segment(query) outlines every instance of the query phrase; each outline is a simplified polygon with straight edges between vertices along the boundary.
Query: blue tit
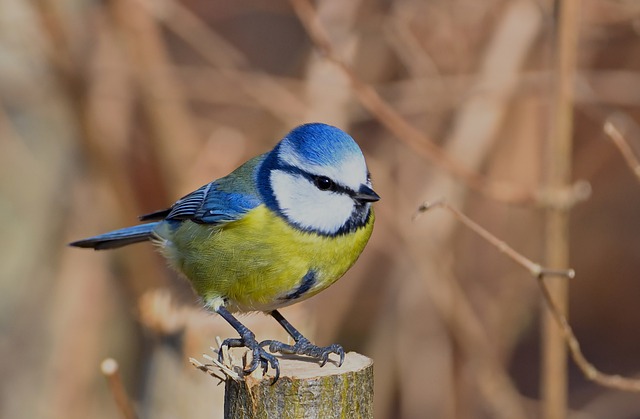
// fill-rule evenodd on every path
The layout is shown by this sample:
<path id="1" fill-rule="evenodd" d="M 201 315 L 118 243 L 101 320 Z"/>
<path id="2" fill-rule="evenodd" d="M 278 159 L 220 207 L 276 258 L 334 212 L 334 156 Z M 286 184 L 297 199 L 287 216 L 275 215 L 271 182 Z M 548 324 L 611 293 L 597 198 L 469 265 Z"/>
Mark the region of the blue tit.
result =
<path id="1" fill-rule="evenodd" d="M 350 135 L 335 127 L 320 123 L 309 123 L 293 129 L 270 151 L 248 161 L 227 176 L 207 184 L 178 200 L 172 207 L 141 216 L 140 220 L 150 222 L 117 230 L 71 243 L 72 246 L 101 250 L 110 249 L 148 240 L 155 244 L 173 267 L 188 279 L 206 307 L 223 317 L 239 334 L 239 338 L 226 339 L 222 344 L 231 347 L 246 347 L 252 351 L 253 359 L 245 372 L 249 373 L 260 366 L 266 371 L 270 365 L 275 372 L 274 381 L 279 377 L 279 363 L 273 353 L 299 354 L 317 358 L 323 366 L 332 352 L 340 356 L 340 366 L 344 358 L 344 348 L 336 344 L 321 348 L 311 343 L 280 314 L 277 309 L 307 299 L 333 284 L 354 264 L 370 238 L 374 223 L 372 203 L 381 199 L 373 190 L 363 153 Z M 291 345 L 271 340 L 257 342 L 254 334 L 231 313 L 254 312 L 267 312 L 290 334 L 296 344 Z"/>

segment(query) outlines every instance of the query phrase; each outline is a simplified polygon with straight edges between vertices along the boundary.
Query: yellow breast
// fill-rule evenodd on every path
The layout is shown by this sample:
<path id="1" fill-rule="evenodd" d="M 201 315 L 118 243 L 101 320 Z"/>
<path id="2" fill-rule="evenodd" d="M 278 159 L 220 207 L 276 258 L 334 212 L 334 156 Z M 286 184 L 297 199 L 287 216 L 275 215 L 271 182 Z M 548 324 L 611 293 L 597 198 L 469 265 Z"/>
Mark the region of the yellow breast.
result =
<path id="1" fill-rule="evenodd" d="M 365 226 L 351 233 L 331 237 L 297 230 L 267 208 L 263 204 L 248 212 L 242 219 L 217 226 L 198 224 L 186 220 L 174 228 L 164 225 L 157 231 L 164 253 L 172 264 L 191 281 L 196 292 L 203 297 L 207 304 L 215 305 L 223 303 L 232 311 L 269 311 L 307 298 L 323 290 L 340 278 L 358 258 L 372 233 L 374 218 L 373 209 Z"/>

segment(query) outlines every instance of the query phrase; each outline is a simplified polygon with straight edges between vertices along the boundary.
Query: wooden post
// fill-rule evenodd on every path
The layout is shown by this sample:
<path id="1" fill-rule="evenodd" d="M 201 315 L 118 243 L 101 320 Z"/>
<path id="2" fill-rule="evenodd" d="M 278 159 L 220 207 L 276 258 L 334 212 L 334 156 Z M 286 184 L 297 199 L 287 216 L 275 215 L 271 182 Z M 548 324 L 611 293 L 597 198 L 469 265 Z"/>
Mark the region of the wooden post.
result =
<path id="1" fill-rule="evenodd" d="M 349 419 L 354 418 L 373 419 L 373 360 L 354 352 L 348 352 L 345 357 L 345 361 L 341 367 L 330 361 L 322 368 L 316 362 L 300 357 L 279 357 L 281 372 L 279 380 L 272 385 L 272 376 L 256 378 L 252 375 L 247 377 L 242 381 L 226 380 L 225 397 L 225 418 L 244 418 L 248 419 L 269 418 L 342 418 Z"/>

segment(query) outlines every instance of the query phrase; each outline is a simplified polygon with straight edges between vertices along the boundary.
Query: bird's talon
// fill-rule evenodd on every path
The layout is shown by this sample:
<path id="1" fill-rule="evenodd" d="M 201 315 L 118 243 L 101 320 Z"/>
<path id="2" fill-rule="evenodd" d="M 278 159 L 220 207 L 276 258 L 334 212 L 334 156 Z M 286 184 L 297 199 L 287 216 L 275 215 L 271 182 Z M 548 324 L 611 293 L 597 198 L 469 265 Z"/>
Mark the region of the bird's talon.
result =
<path id="1" fill-rule="evenodd" d="M 245 346 L 243 340 L 238 338 L 228 338 L 224 340 L 223 340 L 218 351 L 218 361 L 222 363 L 223 361 L 224 355 L 222 349 L 225 345 L 228 348 Z"/>
<path id="2" fill-rule="evenodd" d="M 248 375 L 250 374 L 257 369 L 258 363 L 259 362 L 254 362 L 254 360 L 252 360 L 250 364 L 249 364 L 247 368 L 243 369 L 244 374 Z"/>
<path id="3" fill-rule="evenodd" d="M 320 367 L 324 367 L 329 359 L 328 354 L 324 354 L 322 357 L 320 365 Z"/>
<path id="4" fill-rule="evenodd" d="M 261 342 L 260 344 L 256 342 L 254 335 L 248 331 L 242 331 L 245 332 L 240 338 L 227 338 L 221 343 L 219 352 L 218 353 L 218 359 L 221 363 L 223 359 L 222 347 L 246 347 L 251 351 L 252 355 L 251 363 L 243 370 L 244 374 L 248 375 L 254 372 L 259 366 L 263 371 L 263 375 L 266 375 L 270 366 L 275 372 L 274 380 L 272 382 L 273 385 L 278 379 L 280 374 L 279 363 L 276 357 L 265 350 L 263 346 L 270 343 L 270 341 Z"/>
<path id="5" fill-rule="evenodd" d="M 264 375 L 266 375 L 267 372 L 269 367 L 269 363 L 264 359 L 262 359 L 261 362 L 261 366 L 263 374 Z"/>
<path id="6" fill-rule="evenodd" d="M 275 353 L 303 355 L 318 359 L 322 368 L 329 360 L 330 353 L 334 353 L 340 356 L 339 366 L 341 366 L 344 361 L 344 349 L 339 345 L 335 344 L 324 347 L 317 346 L 311 343 L 305 338 L 301 338 L 293 345 L 289 345 L 278 341 L 270 340 L 262 341 L 260 344 L 261 347 L 268 346 L 270 352 Z"/>

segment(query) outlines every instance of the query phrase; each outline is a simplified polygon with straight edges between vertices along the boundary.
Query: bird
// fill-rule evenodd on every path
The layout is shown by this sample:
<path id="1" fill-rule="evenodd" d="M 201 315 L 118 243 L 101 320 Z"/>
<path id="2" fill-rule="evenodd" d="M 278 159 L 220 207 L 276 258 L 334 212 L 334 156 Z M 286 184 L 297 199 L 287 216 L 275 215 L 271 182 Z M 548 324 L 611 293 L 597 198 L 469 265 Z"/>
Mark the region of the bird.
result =
<path id="1" fill-rule="evenodd" d="M 226 338 L 220 347 L 246 347 L 252 354 L 252 361 L 243 369 L 248 375 L 260 366 L 266 374 L 270 366 L 274 371 L 273 384 L 278 380 L 280 369 L 276 353 L 302 355 L 318 360 L 323 367 L 332 353 L 340 357 L 339 366 L 344 362 L 344 349 L 338 344 L 321 347 L 312 343 L 282 316 L 278 309 L 308 299 L 336 282 L 357 260 L 372 234 L 375 218 L 372 204 L 381 198 L 372 188 L 371 178 L 363 153 L 353 138 L 341 129 L 324 123 L 315 122 L 301 125 L 291 130 L 270 151 L 249 160 L 226 176 L 210 182 L 176 201 L 171 207 L 140 216 L 143 223 L 72 242 L 70 246 L 100 250 L 111 249 L 146 241 L 153 243 L 171 266 L 189 281 L 206 309 L 218 314 L 238 333 L 238 338 Z M 254 333 L 236 318 L 237 313 L 263 312 L 274 318 L 294 340 L 293 345 L 269 339 L 258 343 Z"/>

